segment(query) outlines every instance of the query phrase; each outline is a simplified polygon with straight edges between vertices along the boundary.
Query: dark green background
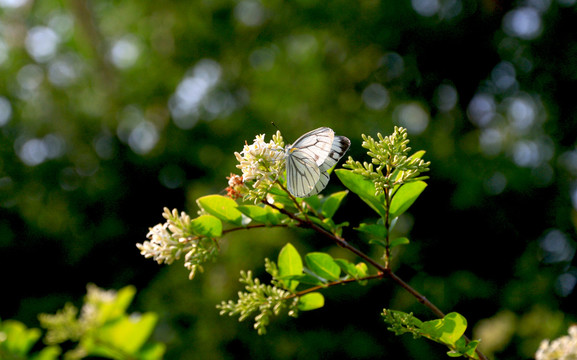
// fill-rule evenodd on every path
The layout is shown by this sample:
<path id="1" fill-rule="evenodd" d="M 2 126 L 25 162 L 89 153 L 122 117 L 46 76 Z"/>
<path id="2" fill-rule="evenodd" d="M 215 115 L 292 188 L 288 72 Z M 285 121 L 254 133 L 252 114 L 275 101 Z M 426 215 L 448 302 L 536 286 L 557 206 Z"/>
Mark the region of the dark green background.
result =
<path id="1" fill-rule="evenodd" d="M 163 206 L 196 213 L 195 198 L 224 190 L 229 172 L 236 172 L 234 153 L 259 133 L 274 134 L 273 120 L 289 143 L 306 131 L 327 125 L 351 139 L 350 155 L 365 161 L 360 134 L 389 134 L 395 124 L 407 127 L 415 150 L 426 149 L 425 159 L 431 161 L 429 187 L 400 224 L 412 243 L 398 254 L 397 273 L 445 311 L 458 311 L 467 317 L 474 337 L 483 335 L 486 352 L 500 359 L 530 358 L 543 338 L 560 336 L 576 318 L 574 254 L 577 198 L 577 113 L 575 97 L 577 73 L 576 6 L 572 0 L 535 0 L 524 2 L 452 0 L 272 1 L 93 1 L 77 0 L 0 1 L 0 213 L 1 319 L 14 318 L 36 327 L 39 312 L 54 312 L 69 301 L 79 305 L 89 281 L 107 289 L 134 284 L 139 289 L 133 311 L 156 311 L 161 318 L 155 339 L 168 343 L 168 359 L 312 359 L 445 358 L 443 347 L 388 332 L 379 315 L 384 306 L 412 312 L 427 320 L 432 314 L 386 280 L 363 287 L 352 285 L 326 291 L 326 308 L 301 315 L 297 320 L 281 318 L 271 324 L 268 336 L 258 336 L 249 323 L 219 316 L 215 304 L 236 297 L 238 271 L 251 268 L 263 277 L 263 257 L 276 258 L 279 249 L 289 240 L 301 251 L 328 250 L 337 257 L 346 255 L 307 231 L 257 230 L 225 237 L 221 259 L 191 282 L 181 263 L 163 267 L 141 257 L 134 244 L 144 241 L 148 228 L 160 222 Z M 355 225 L 374 216 L 364 204 L 350 194 L 337 216 Z M 371 251 L 352 229 L 344 235 L 362 249 Z M 334 176 L 328 190 L 343 189 Z"/>

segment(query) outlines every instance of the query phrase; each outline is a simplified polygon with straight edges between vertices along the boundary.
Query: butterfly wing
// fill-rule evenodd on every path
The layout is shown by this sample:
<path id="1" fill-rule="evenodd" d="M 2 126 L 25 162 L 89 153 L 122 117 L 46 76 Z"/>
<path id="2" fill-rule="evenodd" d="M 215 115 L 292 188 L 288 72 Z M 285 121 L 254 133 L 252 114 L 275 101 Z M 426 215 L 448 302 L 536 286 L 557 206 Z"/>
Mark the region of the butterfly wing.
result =
<path id="1" fill-rule="evenodd" d="M 292 146 L 288 148 L 287 161 L 287 187 L 290 193 L 297 197 L 303 198 L 315 195 L 324 189 L 328 183 L 329 179 L 328 169 L 332 168 L 350 147 L 350 143 L 349 139 L 343 136 L 334 136 L 334 131 L 327 127 L 323 127 L 311 131 L 298 138 Z"/>
<path id="2" fill-rule="evenodd" d="M 320 173 L 319 180 L 315 185 L 315 189 L 306 196 L 312 196 L 317 194 L 321 192 L 327 185 L 330 177 L 327 171 L 334 166 L 343 156 L 346 152 L 350 146 L 350 140 L 343 136 L 336 136 L 333 141 L 332 145 L 331 150 L 325 160 L 319 168 Z"/>
<path id="3" fill-rule="evenodd" d="M 327 127 L 322 127 L 306 133 L 297 139 L 292 145 L 289 150 L 289 154 L 292 151 L 298 151 L 303 153 L 315 162 L 317 166 L 321 166 L 331 151 L 334 138 L 334 131 Z"/>
<path id="4" fill-rule="evenodd" d="M 308 197 L 311 192 L 315 189 L 315 186 L 319 180 L 321 175 L 318 167 L 313 159 L 306 153 L 297 149 L 295 149 L 288 154 L 286 162 L 287 182 L 287 188 L 291 194 L 297 197 Z"/>
<path id="5" fill-rule="evenodd" d="M 343 136 L 335 136 L 332 145 L 331 150 L 325 160 L 319 168 L 321 172 L 326 172 L 336 164 L 344 155 L 350 146 L 350 140 Z"/>
<path id="6" fill-rule="evenodd" d="M 319 177 L 319 179 L 312 190 L 304 196 L 302 197 L 308 197 L 316 195 L 322 191 L 327 185 L 329 181 L 330 177 L 327 171 L 324 172 L 320 172 Z"/>

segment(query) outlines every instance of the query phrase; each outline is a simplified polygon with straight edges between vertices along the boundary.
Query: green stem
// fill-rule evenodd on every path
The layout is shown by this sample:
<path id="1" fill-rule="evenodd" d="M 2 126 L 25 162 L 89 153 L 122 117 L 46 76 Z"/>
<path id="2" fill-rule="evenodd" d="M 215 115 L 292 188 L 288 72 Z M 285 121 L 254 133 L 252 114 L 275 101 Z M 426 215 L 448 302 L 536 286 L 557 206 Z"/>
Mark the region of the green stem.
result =
<path id="1" fill-rule="evenodd" d="M 385 187 L 384 189 L 385 201 L 385 206 L 386 212 L 384 222 L 385 222 L 386 232 L 385 241 L 386 245 L 385 250 L 385 269 L 391 269 L 390 262 L 391 264 L 390 256 L 391 258 L 390 241 L 390 207 L 391 199 L 389 191 L 389 188 Z"/>

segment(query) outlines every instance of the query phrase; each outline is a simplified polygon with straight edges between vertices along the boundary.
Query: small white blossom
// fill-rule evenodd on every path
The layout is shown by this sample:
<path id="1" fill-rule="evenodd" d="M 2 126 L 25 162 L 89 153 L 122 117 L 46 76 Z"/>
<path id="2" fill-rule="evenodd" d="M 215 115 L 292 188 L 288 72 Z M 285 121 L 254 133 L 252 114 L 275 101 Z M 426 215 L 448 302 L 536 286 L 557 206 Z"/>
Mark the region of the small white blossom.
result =
<path id="1" fill-rule="evenodd" d="M 151 241 L 144 241 L 142 244 L 138 243 L 137 247 L 145 258 L 153 258 L 157 263 L 162 264 L 162 263 L 171 264 L 174 260 L 178 259 L 179 247 L 179 242 L 174 238 L 172 233 L 168 229 L 170 224 L 167 222 L 163 224 L 158 224 L 151 228 L 146 237 Z"/>
<path id="2" fill-rule="evenodd" d="M 573 325 L 568 329 L 569 335 L 567 336 L 563 336 L 551 342 L 550 340 L 543 340 L 540 345 L 540 346 L 535 355 L 536 360 L 577 360 L 577 325 Z"/>
<path id="3" fill-rule="evenodd" d="M 240 162 L 237 166 L 242 172 L 242 178 L 244 182 L 251 181 L 255 181 L 252 188 L 258 188 L 261 183 L 269 184 L 275 181 L 282 170 L 284 162 L 285 156 L 284 146 L 280 132 L 278 132 L 268 144 L 264 139 L 265 134 L 257 135 L 252 145 L 245 144 L 243 149 L 240 153 L 234 152 L 236 159 Z"/>
<path id="4" fill-rule="evenodd" d="M 167 221 L 162 224 L 158 224 L 151 228 L 146 237 L 150 240 L 135 244 L 145 258 L 151 258 L 160 264 L 172 264 L 175 260 L 179 260 L 184 253 L 185 259 L 185 266 L 190 272 L 189 279 L 193 278 L 197 270 L 202 270 L 201 264 L 215 257 L 218 252 L 218 247 L 216 243 L 213 239 L 195 235 L 190 229 L 191 219 L 189 215 L 184 212 L 179 213 L 175 208 L 172 212 L 165 207 L 163 216 Z"/>
<path id="5" fill-rule="evenodd" d="M 164 263 L 169 265 L 180 258 L 183 251 L 186 251 L 190 241 L 190 235 L 186 232 L 191 221 L 190 217 L 184 212 L 179 213 L 175 208 L 172 212 L 165 207 L 163 217 L 167 220 L 165 223 L 156 225 L 150 229 L 147 235 L 149 241 L 145 241 L 141 244 L 139 243 L 135 244 L 145 258 L 151 258 L 160 264 Z"/>

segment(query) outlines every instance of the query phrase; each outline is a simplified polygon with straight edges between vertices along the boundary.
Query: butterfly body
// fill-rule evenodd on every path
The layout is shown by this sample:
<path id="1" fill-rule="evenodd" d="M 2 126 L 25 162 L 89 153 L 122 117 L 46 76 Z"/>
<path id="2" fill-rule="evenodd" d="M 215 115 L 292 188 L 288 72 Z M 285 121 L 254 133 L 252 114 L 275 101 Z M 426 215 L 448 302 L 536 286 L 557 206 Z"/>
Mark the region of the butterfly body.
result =
<path id="1" fill-rule="evenodd" d="M 306 133 L 297 139 L 291 146 L 287 147 L 286 154 L 287 187 L 290 193 L 297 197 L 303 198 L 315 195 L 324 189 L 328 183 L 329 179 L 329 175 L 327 171 L 335 165 L 350 147 L 350 140 L 343 136 L 335 136 L 334 131 L 327 127 L 322 127 Z"/>

